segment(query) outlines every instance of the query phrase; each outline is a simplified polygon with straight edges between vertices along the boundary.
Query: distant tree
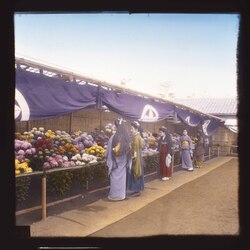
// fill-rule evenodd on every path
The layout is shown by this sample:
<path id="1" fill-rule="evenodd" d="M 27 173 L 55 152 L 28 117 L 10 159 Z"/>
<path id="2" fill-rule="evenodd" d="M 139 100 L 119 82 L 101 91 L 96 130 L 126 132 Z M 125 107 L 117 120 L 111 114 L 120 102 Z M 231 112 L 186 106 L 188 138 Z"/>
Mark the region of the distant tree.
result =
<path id="1" fill-rule="evenodd" d="M 120 82 L 121 85 L 125 87 L 127 82 L 131 81 L 131 79 L 127 79 L 123 78 Z"/>
<path id="2" fill-rule="evenodd" d="M 159 87 L 160 93 L 158 94 L 161 98 L 165 99 L 166 98 L 173 98 L 175 97 L 175 93 L 174 92 L 170 92 L 171 84 L 169 82 L 165 82 L 161 84 L 160 85 L 160 89 Z"/>

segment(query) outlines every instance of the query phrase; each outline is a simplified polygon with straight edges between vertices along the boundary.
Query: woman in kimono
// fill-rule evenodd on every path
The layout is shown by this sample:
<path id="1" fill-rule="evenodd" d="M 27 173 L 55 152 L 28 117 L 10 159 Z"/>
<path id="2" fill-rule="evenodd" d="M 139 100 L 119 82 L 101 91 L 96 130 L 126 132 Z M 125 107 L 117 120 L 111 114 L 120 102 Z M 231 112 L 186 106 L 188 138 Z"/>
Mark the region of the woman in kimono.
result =
<path id="1" fill-rule="evenodd" d="M 197 139 L 198 139 L 195 146 L 194 155 L 194 163 L 197 168 L 199 168 L 203 166 L 204 160 L 205 148 L 204 143 L 204 139 L 202 135 L 198 131 L 197 135 Z"/>
<path id="2" fill-rule="evenodd" d="M 158 150 L 160 154 L 160 174 L 161 178 L 163 181 L 168 180 L 171 178 L 172 174 L 172 168 L 173 170 L 172 163 L 173 165 L 172 158 L 172 141 L 171 137 L 167 131 L 167 128 L 163 126 L 159 129 L 159 131 L 160 137 L 158 141 Z"/>
<path id="3" fill-rule="evenodd" d="M 110 179 L 110 189 L 108 197 L 109 200 L 124 200 L 126 197 L 126 176 L 127 166 L 129 161 L 130 139 L 129 135 L 125 127 L 124 122 L 122 119 L 115 120 L 116 130 L 115 134 L 111 136 L 108 142 L 106 153 L 107 162 L 108 168 L 108 172 Z"/>
<path id="4" fill-rule="evenodd" d="M 184 130 L 183 133 L 183 134 L 180 138 L 180 146 L 181 154 L 182 164 L 182 168 L 183 168 L 189 171 L 193 171 L 192 154 L 193 156 L 193 144 L 191 138 L 188 136 L 187 131 L 188 130 Z"/>
<path id="5" fill-rule="evenodd" d="M 144 189 L 144 172 L 142 154 L 142 150 L 143 140 L 140 134 L 140 124 L 136 121 L 135 121 L 131 123 L 131 130 L 132 138 L 130 154 L 132 159 L 130 163 L 130 167 L 128 168 L 127 177 L 127 190 L 130 196 L 139 196 Z"/>

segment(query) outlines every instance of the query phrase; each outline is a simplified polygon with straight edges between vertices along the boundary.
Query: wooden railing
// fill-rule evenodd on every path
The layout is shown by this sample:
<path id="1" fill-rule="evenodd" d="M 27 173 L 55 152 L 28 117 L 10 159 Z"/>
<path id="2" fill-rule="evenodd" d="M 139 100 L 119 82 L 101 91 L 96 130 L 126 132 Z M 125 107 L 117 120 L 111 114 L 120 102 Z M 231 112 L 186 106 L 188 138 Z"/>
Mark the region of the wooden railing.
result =
<path id="1" fill-rule="evenodd" d="M 41 171 L 36 171 L 34 172 L 21 174 L 16 176 L 16 178 L 20 178 L 30 176 L 35 176 L 39 175 L 42 176 L 42 197 L 41 204 L 42 205 L 27 209 L 25 209 L 27 213 L 35 210 L 41 209 L 42 216 L 42 220 L 46 219 L 47 215 L 47 206 L 48 208 L 47 199 L 46 187 L 47 181 L 47 176 L 52 173 L 70 170 L 74 170 L 81 169 L 87 167 L 95 166 L 98 164 L 106 164 L 106 160 L 102 160 L 104 161 L 99 161 L 96 163 L 91 163 L 81 166 L 58 168 Z M 212 159 L 221 155 L 221 147 L 219 146 L 213 146 L 208 148 L 207 152 L 205 155 L 205 161 Z M 156 166 L 158 163 L 156 159 L 153 159 L 152 165 L 151 167 L 155 168 L 155 172 L 156 170 Z M 233 149 L 233 151 L 237 150 L 238 146 L 230 146 L 230 153 Z M 173 155 L 172 160 L 174 163 L 178 150 L 176 150 Z M 181 166 L 181 160 L 179 164 L 173 164 L 172 166 L 173 168 Z M 26 212 L 24 211 L 18 211 L 17 210 L 16 215 L 20 215 L 21 214 Z M 49 206 L 60 203 L 60 201 L 55 201 L 57 202 L 53 202 L 53 204 L 49 204 Z M 148 157 L 150 157 L 150 155 L 143 155 L 144 159 Z M 86 188 L 88 191 L 88 181 L 86 181 Z M 68 198 L 63 200 L 62 199 L 62 203 L 63 201 L 72 199 L 73 198 Z M 81 194 L 73 197 L 74 198 L 81 196 Z M 157 153 L 152 156 L 155 156 L 160 153 L 157 152 Z"/>

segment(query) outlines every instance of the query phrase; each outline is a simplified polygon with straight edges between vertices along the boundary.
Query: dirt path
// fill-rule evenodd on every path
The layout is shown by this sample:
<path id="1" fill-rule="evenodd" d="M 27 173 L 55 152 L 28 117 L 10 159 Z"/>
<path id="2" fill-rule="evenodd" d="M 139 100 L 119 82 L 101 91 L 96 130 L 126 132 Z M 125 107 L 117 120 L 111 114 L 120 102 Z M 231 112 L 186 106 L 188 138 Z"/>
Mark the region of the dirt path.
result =
<path id="1" fill-rule="evenodd" d="M 205 175 L 186 184 L 180 187 L 163 197 L 158 199 L 141 209 L 115 223 L 100 230 L 90 235 L 96 237 L 128 237 L 141 236 L 164 235 L 168 234 L 173 235 L 226 235 L 238 235 L 239 231 L 238 204 L 238 174 L 239 168 L 237 159 L 233 159 Z"/>

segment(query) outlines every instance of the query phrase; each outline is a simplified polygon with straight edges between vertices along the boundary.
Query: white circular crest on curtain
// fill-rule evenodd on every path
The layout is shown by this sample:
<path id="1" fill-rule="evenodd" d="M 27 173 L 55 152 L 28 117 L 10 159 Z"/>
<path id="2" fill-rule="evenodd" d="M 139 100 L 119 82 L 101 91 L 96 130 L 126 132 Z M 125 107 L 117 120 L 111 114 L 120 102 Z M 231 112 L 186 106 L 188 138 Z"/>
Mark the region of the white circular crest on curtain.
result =
<path id="1" fill-rule="evenodd" d="M 26 101 L 26 100 L 22 94 L 18 89 L 15 89 L 15 100 L 17 104 L 15 104 L 15 119 L 21 115 L 20 121 L 25 121 L 29 120 L 30 114 L 30 110 L 27 102 Z"/>
<path id="2" fill-rule="evenodd" d="M 157 110 L 152 106 L 147 104 L 147 105 L 144 106 L 141 116 L 140 121 L 148 122 L 157 121 L 159 119 L 159 115 Z"/>

